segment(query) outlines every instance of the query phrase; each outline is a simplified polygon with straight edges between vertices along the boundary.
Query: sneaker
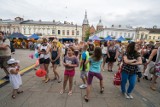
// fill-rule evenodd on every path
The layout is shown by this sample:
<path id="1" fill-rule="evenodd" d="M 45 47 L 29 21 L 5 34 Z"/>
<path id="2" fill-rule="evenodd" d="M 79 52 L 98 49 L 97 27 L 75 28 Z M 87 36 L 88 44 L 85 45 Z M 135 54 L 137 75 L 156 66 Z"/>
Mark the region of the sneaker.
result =
<path id="1" fill-rule="evenodd" d="M 133 100 L 133 96 L 131 94 L 127 94 L 131 100 L 132 98 Z"/>
<path id="2" fill-rule="evenodd" d="M 124 93 L 125 98 L 128 99 L 130 98 L 127 93 Z"/>
<path id="3" fill-rule="evenodd" d="M 85 84 L 83 84 L 79 86 L 80 89 L 84 89 L 88 86 Z"/>

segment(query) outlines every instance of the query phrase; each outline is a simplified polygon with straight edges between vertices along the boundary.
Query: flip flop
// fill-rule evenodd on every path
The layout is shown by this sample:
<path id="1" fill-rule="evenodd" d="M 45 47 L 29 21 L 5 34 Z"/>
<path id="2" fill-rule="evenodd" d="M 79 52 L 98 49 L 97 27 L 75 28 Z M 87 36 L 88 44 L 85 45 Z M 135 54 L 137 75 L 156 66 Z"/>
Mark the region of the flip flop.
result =
<path id="1" fill-rule="evenodd" d="M 100 92 L 102 95 L 104 91 L 104 87 L 102 87 L 100 91 Z"/>
<path id="2" fill-rule="evenodd" d="M 69 91 L 68 94 L 70 97 L 72 95 L 72 91 Z"/>

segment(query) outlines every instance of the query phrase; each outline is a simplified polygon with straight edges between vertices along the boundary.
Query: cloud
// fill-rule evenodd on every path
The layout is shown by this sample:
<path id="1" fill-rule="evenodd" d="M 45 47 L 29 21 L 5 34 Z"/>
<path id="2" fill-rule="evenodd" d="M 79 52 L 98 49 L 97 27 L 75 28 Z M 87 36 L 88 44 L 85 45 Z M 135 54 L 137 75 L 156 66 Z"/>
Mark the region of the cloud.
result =
<path id="1" fill-rule="evenodd" d="M 23 17 L 24 15 L 24 19 L 43 20 L 48 20 L 53 21 L 51 20 L 62 21 L 67 21 L 76 23 L 80 25 L 82 24 L 84 17 L 84 13 L 86 9 L 88 13 L 88 17 L 90 25 L 97 25 L 100 18 L 101 18 L 104 25 L 105 26 L 109 26 L 113 24 L 129 25 L 138 26 L 152 27 L 154 25 L 160 26 L 159 19 L 160 15 L 160 11 L 159 7 L 160 1 L 158 0 L 106 0 L 1 0 L 1 2 L 0 11 L 1 16 L 0 18 L 5 19 L 11 18 L 13 19 L 17 16 Z"/>

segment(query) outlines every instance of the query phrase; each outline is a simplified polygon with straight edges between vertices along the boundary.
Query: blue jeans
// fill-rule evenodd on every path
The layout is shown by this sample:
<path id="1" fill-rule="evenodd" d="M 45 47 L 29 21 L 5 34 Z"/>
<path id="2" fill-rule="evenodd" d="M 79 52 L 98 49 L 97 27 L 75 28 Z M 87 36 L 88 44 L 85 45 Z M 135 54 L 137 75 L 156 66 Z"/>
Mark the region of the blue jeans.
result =
<path id="1" fill-rule="evenodd" d="M 122 71 L 122 75 L 121 88 L 122 93 L 126 93 L 126 84 L 128 79 L 129 81 L 129 86 L 127 92 L 127 93 L 131 93 L 133 90 L 135 86 L 136 80 L 136 74 L 129 74 L 125 72 Z"/>

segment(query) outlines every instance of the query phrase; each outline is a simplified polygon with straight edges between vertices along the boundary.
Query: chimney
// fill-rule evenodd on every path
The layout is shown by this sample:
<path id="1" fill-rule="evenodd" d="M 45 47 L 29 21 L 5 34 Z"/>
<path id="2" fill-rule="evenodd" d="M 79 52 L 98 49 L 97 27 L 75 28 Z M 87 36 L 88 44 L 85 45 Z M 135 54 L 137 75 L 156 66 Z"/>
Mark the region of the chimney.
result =
<path id="1" fill-rule="evenodd" d="M 67 24 L 66 20 L 65 22 L 64 20 L 64 24 Z"/>
<path id="2" fill-rule="evenodd" d="M 114 27 L 114 25 L 111 26 Z"/>
<path id="3" fill-rule="evenodd" d="M 1 19 L 0 19 L 1 22 L 3 20 Z"/>
<path id="4" fill-rule="evenodd" d="M 55 20 L 53 20 L 53 23 L 55 23 Z"/>
<path id="5" fill-rule="evenodd" d="M 119 29 L 121 26 L 122 25 L 119 25 Z"/>
<path id="6" fill-rule="evenodd" d="M 39 21 L 40 22 L 42 22 L 41 18 Z"/>

